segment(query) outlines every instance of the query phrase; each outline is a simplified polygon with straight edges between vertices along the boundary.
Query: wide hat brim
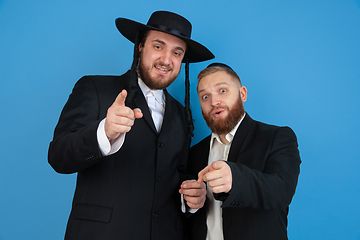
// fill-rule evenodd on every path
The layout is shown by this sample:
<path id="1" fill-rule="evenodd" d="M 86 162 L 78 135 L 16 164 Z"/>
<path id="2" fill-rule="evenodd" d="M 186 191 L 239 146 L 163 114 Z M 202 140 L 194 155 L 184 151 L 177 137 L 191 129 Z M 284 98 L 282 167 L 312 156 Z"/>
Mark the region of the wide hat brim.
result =
<path id="1" fill-rule="evenodd" d="M 186 42 L 187 45 L 186 56 L 188 59 L 189 63 L 201 62 L 204 61 L 209 60 L 214 58 L 214 55 L 206 47 L 199 43 L 185 36 L 183 36 L 166 29 L 161 29 L 143 24 L 129 19 L 123 18 L 117 18 L 115 21 L 117 29 L 119 30 L 122 35 L 132 42 L 135 43 L 138 32 L 148 30 L 154 30 L 164 32 L 170 34 L 179 38 Z M 186 62 L 185 56 L 183 62 Z"/>

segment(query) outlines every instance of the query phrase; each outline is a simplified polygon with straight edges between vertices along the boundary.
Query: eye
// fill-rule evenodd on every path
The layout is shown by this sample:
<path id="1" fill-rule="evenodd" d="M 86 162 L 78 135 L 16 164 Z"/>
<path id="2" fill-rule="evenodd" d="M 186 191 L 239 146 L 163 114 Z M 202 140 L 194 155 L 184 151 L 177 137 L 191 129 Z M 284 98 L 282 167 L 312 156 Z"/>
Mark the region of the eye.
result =
<path id="1" fill-rule="evenodd" d="M 160 50 L 161 48 L 161 46 L 160 45 L 156 45 L 154 46 L 156 50 L 157 49 Z"/>
<path id="2" fill-rule="evenodd" d="M 202 98 L 202 100 L 204 100 L 208 99 L 208 95 L 203 95 Z"/>
<path id="3" fill-rule="evenodd" d="M 225 89 L 222 89 L 221 88 L 220 93 L 224 93 L 228 90 Z"/>

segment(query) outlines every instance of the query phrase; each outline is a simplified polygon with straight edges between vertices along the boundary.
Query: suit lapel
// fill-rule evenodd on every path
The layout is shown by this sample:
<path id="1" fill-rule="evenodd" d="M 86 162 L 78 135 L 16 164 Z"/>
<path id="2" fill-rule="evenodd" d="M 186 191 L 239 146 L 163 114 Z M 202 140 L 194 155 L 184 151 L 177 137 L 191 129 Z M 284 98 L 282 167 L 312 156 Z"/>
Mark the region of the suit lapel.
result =
<path id="1" fill-rule="evenodd" d="M 208 165 L 209 159 L 210 143 L 212 134 L 211 136 L 211 134 L 205 138 L 202 144 L 204 145 L 200 148 L 205 150 L 200 152 L 201 156 L 200 155 L 199 159 L 202 159 L 201 165 L 201 169 L 202 169 Z"/>
<path id="2" fill-rule="evenodd" d="M 137 86 L 137 90 L 136 95 L 134 98 L 133 102 L 135 106 L 134 107 L 140 108 L 143 114 L 143 117 L 152 130 L 156 133 L 157 133 L 157 131 L 154 124 L 149 108 L 145 98 L 139 86 Z"/>
<path id="3" fill-rule="evenodd" d="M 235 162 L 237 158 L 242 147 L 243 143 L 246 138 L 249 131 L 253 122 L 253 119 L 246 113 L 245 117 L 244 118 L 236 132 L 232 143 L 231 146 L 229 154 L 228 161 L 233 162 Z"/>
<path id="4" fill-rule="evenodd" d="M 160 133 L 162 131 L 163 131 L 169 127 L 173 126 L 172 125 L 172 119 L 175 114 L 174 115 L 174 111 L 176 108 L 177 107 L 173 106 L 174 102 L 174 100 L 167 91 L 168 90 L 164 89 L 165 99 L 165 109 L 163 121 Z"/>

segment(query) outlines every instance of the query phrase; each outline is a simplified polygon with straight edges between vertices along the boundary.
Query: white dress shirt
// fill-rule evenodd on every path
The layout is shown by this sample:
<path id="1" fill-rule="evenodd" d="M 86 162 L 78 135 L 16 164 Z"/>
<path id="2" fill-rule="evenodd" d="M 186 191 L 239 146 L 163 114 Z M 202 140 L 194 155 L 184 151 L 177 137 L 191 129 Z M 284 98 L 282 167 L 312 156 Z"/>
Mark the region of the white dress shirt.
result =
<path id="1" fill-rule="evenodd" d="M 153 121 L 158 132 L 161 130 L 162 123 L 165 110 L 165 95 L 163 90 L 153 90 L 149 89 L 147 85 L 140 79 L 139 80 L 139 85 L 145 97 L 148 104 L 151 115 L 152 115 Z"/>
<path id="2" fill-rule="evenodd" d="M 207 185 L 207 198 L 209 206 L 207 216 L 207 235 L 206 240 L 223 240 L 222 209 L 221 207 L 222 203 L 221 201 L 215 200 L 213 194 Z M 222 160 L 227 161 L 232 141 L 236 132 L 244 117 L 237 123 L 237 124 L 225 137 L 229 143 L 223 145 L 217 133 L 212 133 L 210 143 L 210 148 L 208 160 L 208 165 L 211 165 L 213 161 Z"/>

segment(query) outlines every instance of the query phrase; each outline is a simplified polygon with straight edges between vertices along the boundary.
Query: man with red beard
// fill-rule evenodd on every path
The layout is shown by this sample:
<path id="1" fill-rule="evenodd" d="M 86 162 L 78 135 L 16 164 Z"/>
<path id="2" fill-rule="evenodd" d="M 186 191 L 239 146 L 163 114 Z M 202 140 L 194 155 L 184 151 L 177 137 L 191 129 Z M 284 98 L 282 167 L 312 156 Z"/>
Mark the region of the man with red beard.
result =
<path id="1" fill-rule="evenodd" d="M 49 148 L 48 160 L 54 170 L 60 173 L 77 173 L 77 182 L 71 211 L 64 239 L 91 240 L 112 240 L 116 239 L 137 240 L 183 240 L 183 214 L 181 210 L 181 198 L 178 192 L 180 184 L 184 180 L 193 127 L 189 103 L 189 88 L 188 67 L 189 63 L 205 61 L 215 57 L 208 49 L 190 38 L 192 26 L 188 20 L 177 14 L 165 11 L 158 11 L 153 13 L 146 25 L 124 18 L 118 18 L 115 22 L 119 31 L 134 44 L 134 59 L 130 70 L 121 76 L 85 76 L 77 82 L 62 112 Z M 186 97 L 185 108 L 165 90 L 178 76 L 182 63 L 185 63 L 185 73 Z M 193 209 L 201 207 L 196 199 L 206 194 L 205 183 L 191 185 L 192 190 L 198 192 L 187 199 L 186 204 Z"/>
<path id="2" fill-rule="evenodd" d="M 245 112 L 243 104 L 247 98 L 247 89 L 241 85 L 240 79 L 230 66 L 219 63 L 212 63 L 198 75 L 198 83 L 197 90 L 204 119 L 213 133 L 191 148 L 188 166 L 190 171 L 193 175 L 198 176 L 196 183 L 207 182 L 207 194 L 204 208 L 198 210 L 187 219 L 190 230 L 189 234 L 193 240 L 251 240 L 280 240 L 287 239 L 287 216 L 290 204 L 296 188 L 301 164 L 296 136 L 289 127 L 281 127 L 265 124 L 254 120 Z M 195 180 L 183 181 L 180 191 L 185 194 L 185 200 L 189 197 L 186 193 L 188 185 L 194 184 Z"/>

